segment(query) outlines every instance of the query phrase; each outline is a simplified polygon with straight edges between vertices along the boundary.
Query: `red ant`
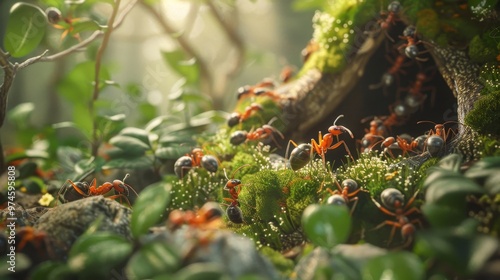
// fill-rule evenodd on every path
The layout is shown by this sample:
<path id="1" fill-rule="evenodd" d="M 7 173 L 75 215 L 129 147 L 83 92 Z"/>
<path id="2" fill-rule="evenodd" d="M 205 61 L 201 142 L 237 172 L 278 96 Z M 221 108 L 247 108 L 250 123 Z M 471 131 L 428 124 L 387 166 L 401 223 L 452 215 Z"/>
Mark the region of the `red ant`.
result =
<path id="1" fill-rule="evenodd" d="M 119 197 L 124 197 L 130 207 L 130 203 L 127 198 L 129 195 L 129 189 L 133 191 L 137 197 L 138 195 L 132 187 L 124 182 L 129 176 L 129 174 L 126 174 L 123 180 L 115 180 L 111 183 L 112 182 L 106 182 L 98 187 L 97 185 L 95 177 L 90 185 L 84 182 L 77 182 L 75 183 L 69 179 L 67 181 L 71 185 L 64 187 L 59 191 L 58 196 L 62 193 L 63 199 L 65 199 L 66 192 L 70 189 L 73 196 L 77 193 L 81 196 L 75 200 L 82 198 L 99 195 L 103 195 L 111 191 L 112 188 L 119 194 L 108 197 L 111 199 L 115 199 Z"/>
<path id="2" fill-rule="evenodd" d="M 290 81 L 290 80 L 293 76 L 294 72 L 294 68 L 290 66 L 285 66 L 280 73 L 279 79 L 282 83 L 286 83 Z"/>
<path id="3" fill-rule="evenodd" d="M 433 156 L 437 156 L 442 150 L 450 134 L 455 134 L 451 127 L 447 130 L 445 129 L 445 125 L 452 122 L 457 122 L 453 121 L 449 121 L 442 124 L 437 124 L 431 121 L 420 121 L 416 123 L 418 124 L 426 122 L 435 124 L 434 130 L 431 130 L 427 133 L 425 141 L 424 148 L 426 150 Z"/>
<path id="4" fill-rule="evenodd" d="M 451 133 L 455 134 L 452 128 L 450 128 L 447 130 L 445 129 L 445 125 L 449 123 L 458 123 L 455 121 L 449 121 L 442 124 L 437 124 L 431 121 L 418 121 L 417 124 L 424 123 L 431 123 L 435 125 L 434 130 L 430 130 L 428 134 L 426 135 L 430 136 L 435 135 L 440 137 L 445 141 L 447 141 L 450 134 Z"/>
<path id="5" fill-rule="evenodd" d="M 395 137 L 397 138 L 392 137 L 388 137 L 382 142 L 381 146 L 387 148 L 384 150 L 391 154 L 391 155 L 394 159 L 394 155 L 392 154 L 391 147 L 396 143 L 397 147 L 399 147 L 402 151 L 402 155 L 409 154 L 407 153 L 412 152 L 417 153 L 417 149 L 418 149 L 420 144 L 419 142 L 412 139 L 411 141 L 407 141 L 407 140 L 399 136 Z"/>
<path id="6" fill-rule="evenodd" d="M 275 102 L 277 102 L 281 100 L 281 95 L 276 92 L 275 91 L 264 88 L 256 88 L 254 91 L 255 96 L 265 96 L 270 98 L 271 99 Z"/>
<path id="7" fill-rule="evenodd" d="M 315 141 L 315 139 L 311 139 L 311 145 L 313 149 L 316 153 L 322 157 L 324 164 L 325 162 L 325 155 L 328 150 L 332 150 L 337 148 L 341 145 L 343 145 L 353 161 L 354 159 L 347 146 L 344 140 L 338 141 L 338 136 L 345 132 L 349 133 L 352 139 L 354 137 L 351 131 L 347 128 L 343 126 L 336 125 L 336 121 L 345 115 L 339 115 L 335 120 L 332 126 L 328 128 L 329 133 L 326 133 L 323 137 L 321 131 L 319 131 L 318 136 L 318 142 Z M 337 137 L 337 143 L 333 144 L 334 136 Z"/>
<path id="8" fill-rule="evenodd" d="M 303 59 L 303 62 L 306 62 L 312 54 L 320 49 L 320 47 L 318 43 L 313 40 L 310 40 L 306 46 L 301 52 L 301 55 Z"/>
<path id="9" fill-rule="evenodd" d="M 243 113 L 240 113 L 236 112 L 232 113 L 228 119 L 228 123 L 227 121 L 229 127 L 232 127 L 244 121 L 249 118 L 254 111 L 258 111 L 263 110 L 263 108 L 260 104 L 254 103 L 253 103 L 248 106 L 245 109 Z"/>
<path id="10" fill-rule="evenodd" d="M 390 132 L 392 127 L 395 126 L 399 126 L 403 124 L 407 121 L 408 115 L 410 114 L 409 110 L 406 105 L 399 103 L 399 102 L 388 107 L 391 113 L 387 116 L 383 116 L 379 117 L 383 122 L 382 125 Z"/>
<path id="11" fill-rule="evenodd" d="M 173 230 L 177 229 L 183 225 L 186 224 L 190 226 L 201 228 L 217 228 L 220 222 L 220 218 L 222 215 L 222 211 L 218 204 L 214 202 L 207 202 L 196 212 L 190 210 L 184 211 L 176 209 L 171 211 L 168 218 L 168 224 L 169 228 Z"/>
<path id="12" fill-rule="evenodd" d="M 240 130 L 236 131 L 231 135 L 230 140 L 231 145 L 239 145 L 246 141 L 260 140 L 264 140 L 270 138 L 272 139 L 277 146 L 279 146 L 274 136 L 275 134 L 279 135 L 284 140 L 284 135 L 274 127 L 270 125 L 275 119 L 274 117 L 269 123 L 255 130 L 252 129 L 250 132 Z"/>
<path id="13" fill-rule="evenodd" d="M 403 36 L 400 36 L 400 38 L 405 40 L 408 42 L 398 47 L 398 51 L 404 48 L 404 52 L 407 57 L 411 59 L 415 59 L 419 61 L 427 61 L 427 58 L 421 58 L 417 56 L 425 52 L 420 52 L 417 46 L 417 44 L 424 43 L 421 41 L 416 39 L 417 35 L 416 33 L 416 29 L 414 26 L 410 25 L 411 26 L 407 26 L 403 32 Z"/>
<path id="14" fill-rule="evenodd" d="M 377 143 L 378 143 L 377 139 L 382 140 L 384 139 L 384 135 L 386 134 L 386 129 L 381 119 L 377 117 L 370 121 L 370 127 L 369 129 L 365 129 L 365 133 L 364 137 L 360 140 L 361 144 L 361 151 L 369 151 L 371 147 L 372 147 Z M 366 119 L 361 121 L 363 124 L 366 120 Z"/>
<path id="15" fill-rule="evenodd" d="M 422 106 L 428 95 L 423 94 L 422 91 L 428 89 L 432 89 L 431 96 L 432 96 L 431 105 L 434 104 L 435 90 L 433 87 L 423 87 L 424 83 L 427 81 L 428 77 L 424 72 L 418 72 L 415 80 L 413 84 L 408 89 L 408 94 L 405 98 L 404 103 L 409 107 L 411 111 L 416 111 L 417 107 Z M 398 93 L 399 96 L 399 90 Z"/>
<path id="16" fill-rule="evenodd" d="M 40 231 L 36 231 L 33 227 L 29 226 L 25 226 L 16 231 L 16 235 L 20 237 L 21 239 L 16 249 L 18 252 L 22 251 L 27 244 L 30 243 L 38 250 L 40 251 L 41 249 L 42 244 L 47 241 L 47 234 L 44 232 Z"/>
<path id="17" fill-rule="evenodd" d="M 243 165 L 234 170 L 232 174 L 231 179 L 228 178 L 224 168 L 224 174 L 227 180 L 227 182 L 223 189 L 229 192 L 230 198 L 222 198 L 226 201 L 230 202 L 226 211 L 228 217 L 231 222 L 239 224 L 244 222 L 242 212 L 240 208 L 238 207 L 240 203 L 238 200 L 239 194 L 242 188 L 241 185 L 241 180 L 237 179 L 234 179 L 234 174 L 239 170 L 245 167 L 250 165 L 249 164 Z"/>
<path id="18" fill-rule="evenodd" d="M 331 194 L 332 196 L 339 195 L 343 198 L 345 204 L 350 202 L 354 202 L 350 212 L 351 216 L 354 211 L 357 205 L 359 200 L 357 195 L 362 189 L 358 187 L 357 182 L 351 179 L 347 179 L 342 182 L 342 187 L 336 179 L 335 182 L 338 190 L 333 191 L 329 188 L 327 189 Z M 336 204 L 334 201 L 337 199 L 329 197 L 326 203 L 332 204 Z"/>
<path id="19" fill-rule="evenodd" d="M 174 167 L 174 172 L 181 180 L 190 168 L 202 166 L 204 168 L 208 171 L 213 173 L 218 170 L 219 163 L 217 158 L 211 155 L 205 155 L 202 149 L 198 148 L 194 148 L 191 153 L 181 157 L 175 162 Z"/>
<path id="20" fill-rule="evenodd" d="M 394 188 L 386 188 L 381 194 L 381 202 L 385 207 L 381 206 L 373 197 L 372 200 L 379 209 L 386 214 L 395 217 L 396 221 L 391 221 L 387 220 L 376 226 L 373 231 L 387 225 L 393 226 L 391 232 L 387 245 L 389 246 L 394 236 L 396 228 L 401 228 L 402 238 L 410 244 L 415 231 L 416 230 L 414 224 L 418 224 L 422 226 L 420 220 L 416 219 L 410 221 L 407 216 L 413 213 L 420 213 L 419 209 L 415 207 L 410 208 L 418 193 L 418 190 L 415 193 L 405 206 L 404 203 L 404 195 L 398 190 Z M 386 209 L 391 207 L 393 211 Z"/>
<path id="21" fill-rule="evenodd" d="M 293 171 L 300 169 L 309 163 L 312 157 L 313 152 L 315 152 L 322 157 L 324 165 L 326 162 L 324 154 L 329 150 L 337 149 L 340 145 L 344 145 L 345 148 L 352 160 L 354 160 L 344 140 L 339 141 L 333 145 L 334 136 L 336 136 L 338 141 L 338 136 L 344 132 L 348 132 L 352 139 L 354 137 L 352 133 L 348 128 L 341 126 L 337 126 L 336 121 L 344 115 L 339 115 L 335 120 L 332 126 L 330 126 L 328 130 L 330 132 L 323 136 L 320 130 L 317 143 L 315 139 L 311 139 L 311 144 L 307 143 L 303 143 L 299 145 L 294 142 L 293 140 L 289 140 L 285 154 L 288 155 L 289 148 L 291 143 L 295 146 L 290 155 L 290 165 Z"/>
<path id="22" fill-rule="evenodd" d="M 381 16 L 385 16 L 385 19 L 379 19 L 378 22 L 380 24 L 380 28 L 384 31 L 387 37 L 393 42 L 395 41 L 389 36 L 389 35 L 387 31 L 390 27 L 391 25 L 395 25 L 395 21 L 399 21 L 398 16 L 399 11 L 401 10 L 401 6 L 400 2 L 396 1 L 392 1 L 388 6 L 387 8 L 388 12 L 384 11 L 381 12 Z"/>
<path id="23" fill-rule="evenodd" d="M 224 174 L 227 180 L 227 182 L 223 189 L 224 190 L 228 191 L 231 197 L 231 199 L 223 198 L 226 200 L 230 202 L 233 200 L 237 200 L 239 194 L 241 190 L 241 180 L 237 179 L 234 179 L 234 174 L 239 170 L 249 165 L 250 164 L 246 164 L 239 167 L 235 170 L 234 170 L 230 180 L 228 177 L 224 168 Z M 238 189 L 235 188 L 238 187 Z"/>
<path id="24" fill-rule="evenodd" d="M 237 91 L 237 99 L 240 100 L 245 96 L 251 96 L 255 94 L 256 89 L 262 88 L 266 88 L 271 89 L 275 87 L 275 85 L 274 81 L 268 78 L 265 79 L 253 86 L 248 85 L 240 87 Z"/>
<path id="25" fill-rule="evenodd" d="M 399 54 L 396 58 L 391 67 L 382 75 L 381 80 L 378 84 L 370 85 L 369 88 L 370 90 L 377 89 L 383 87 L 384 91 L 387 87 L 391 86 L 398 77 L 397 74 L 400 73 L 406 73 L 401 68 L 406 65 L 404 63 L 407 58 L 405 55 Z"/>

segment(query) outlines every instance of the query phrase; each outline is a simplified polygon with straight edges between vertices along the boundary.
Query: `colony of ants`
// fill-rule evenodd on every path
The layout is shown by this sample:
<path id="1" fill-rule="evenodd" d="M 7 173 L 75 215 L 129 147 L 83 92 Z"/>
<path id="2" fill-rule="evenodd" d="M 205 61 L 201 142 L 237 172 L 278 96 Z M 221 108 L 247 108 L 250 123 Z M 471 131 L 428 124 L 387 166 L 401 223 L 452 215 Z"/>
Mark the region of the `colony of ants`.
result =
<path id="1" fill-rule="evenodd" d="M 430 89 L 424 85 L 431 78 L 429 72 L 421 69 L 417 74 L 414 83 L 405 89 L 398 89 L 396 102 L 389 107 L 390 114 L 383 116 L 376 116 L 365 118 L 362 123 L 369 121 L 369 127 L 359 141 L 361 153 L 380 148 L 390 156 L 395 158 L 394 151 L 399 150 L 405 156 L 427 152 L 432 155 L 437 155 L 453 133 L 451 129 L 445 130 L 445 124 L 435 124 L 435 128 L 426 134 L 416 138 L 406 137 L 402 135 L 390 136 L 393 127 L 402 125 L 407 121 L 410 115 L 423 106 L 428 96 L 423 92 Z M 318 140 L 312 139 L 309 143 L 298 144 L 289 139 L 285 154 L 285 165 L 295 171 L 305 167 L 315 155 L 320 156 L 326 167 L 325 153 L 343 146 L 350 159 L 355 160 L 345 141 L 338 138 L 343 134 L 347 134 L 351 139 L 355 136 L 347 127 L 335 124 L 344 115 L 339 115 L 324 135 L 318 130 Z M 381 193 L 381 204 L 371 197 L 377 208 L 385 214 L 393 217 L 395 221 L 387 220 L 373 229 L 378 229 L 386 225 L 392 226 L 388 244 L 392 241 L 396 228 L 400 228 L 404 240 L 411 241 L 416 224 L 422 226 L 419 219 L 410 220 L 407 216 L 420 213 L 418 208 L 411 206 L 416 198 L 418 190 L 405 205 L 403 195 L 398 189 L 388 188 Z M 418 64 L 427 60 L 421 56 L 426 52 L 420 50 L 418 45 L 423 44 L 418 38 L 418 33 L 413 26 L 408 26 L 399 37 L 403 42 L 395 47 L 397 55 L 392 61 L 392 66 L 383 74 L 379 83 L 369 86 L 371 90 L 381 88 L 386 92 L 389 87 L 399 83 L 399 75 L 406 73 L 404 68 L 413 63 Z M 124 182 L 128 175 L 122 180 L 116 180 L 97 186 L 95 178 L 91 183 L 66 181 L 70 184 L 62 187 L 59 193 L 60 198 L 65 202 L 107 193 L 114 189 L 116 194 L 108 198 L 124 198 L 130 206 L 127 198 L 130 190 L 137 196 L 133 188 Z M 167 223 L 171 229 L 176 229 L 185 224 L 198 227 L 207 227 L 218 222 L 222 214 L 214 204 L 209 204 L 196 211 L 171 210 Z M 188 172 L 195 167 L 202 167 L 210 172 L 217 173 L 220 163 L 215 156 L 205 154 L 201 148 L 194 148 L 191 152 L 179 158 L 175 163 L 174 170 L 179 178 L 183 179 Z M 224 198 L 228 220 L 235 224 L 244 224 L 245 220 L 240 205 L 239 197 L 242 190 L 242 181 L 233 177 L 236 172 L 247 165 L 243 165 L 233 171 L 233 175 L 229 179 L 224 168 L 227 181 L 223 189 L 229 196 Z M 274 120 L 250 131 L 236 130 L 230 135 L 230 143 L 235 146 L 254 141 L 272 141 L 279 148 L 278 138 L 285 139 L 284 134 L 271 125 Z M 336 190 L 327 189 L 331 195 L 326 201 L 327 204 L 352 204 L 350 212 L 352 216 L 359 201 L 358 195 L 366 190 L 359 187 L 357 182 L 351 179 L 346 179 L 340 183 L 335 180 Z M 281 98 L 274 90 L 278 84 L 268 78 L 253 86 L 244 86 L 238 89 L 237 98 L 239 103 L 248 98 L 266 97 L 276 102 Z M 398 14 L 402 8 L 398 1 L 392 1 L 386 11 L 381 12 L 381 17 L 378 21 L 380 29 L 392 43 L 396 43 L 390 36 L 388 31 L 400 21 Z M 252 102 L 243 111 L 231 113 L 227 123 L 230 128 L 240 125 L 263 110 L 262 105 Z M 285 68 L 280 78 L 282 84 L 290 81 L 293 74 L 292 68 Z M 318 48 L 311 43 L 306 55 L 308 56 Z M 408 94 L 402 99 L 398 96 L 404 91 Z M 288 156 L 290 144 L 295 146 Z"/>

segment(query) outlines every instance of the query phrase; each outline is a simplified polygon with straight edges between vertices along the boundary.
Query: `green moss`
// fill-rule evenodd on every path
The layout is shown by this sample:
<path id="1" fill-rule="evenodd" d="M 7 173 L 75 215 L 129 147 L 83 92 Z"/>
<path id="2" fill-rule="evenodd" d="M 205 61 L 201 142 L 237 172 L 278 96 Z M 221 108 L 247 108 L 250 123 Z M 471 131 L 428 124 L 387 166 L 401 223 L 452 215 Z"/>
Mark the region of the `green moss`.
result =
<path id="1" fill-rule="evenodd" d="M 482 157 L 496 156 L 500 156 L 500 139 L 493 137 L 490 135 L 480 135 L 478 138 L 478 142 L 476 147 L 479 149 L 479 153 L 480 153 Z"/>
<path id="2" fill-rule="evenodd" d="M 474 108 L 466 115 L 465 119 L 465 123 L 470 126 L 474 129 L 483 134 L 491 134 L 494 136 L 500 136 L 500 126 L 498 125 L 500 122 L 500 91 L 496 91 L 484 96 L 481 96 L 474 104 Z"/>
<path id="3" fill-rule="evenodd" d="M 440 26 L 438 13 L 432 9 L 422 9 L 415 14 L 417 14 L 416 27 L 419 33 L 421 33 L 424 37 L 432 40 L 436 39 L 441 31 Z"/>
<path id="4" fill-rule="evenodd" d="M 492 40 L 489 36 L 484 36 L 491 39 L 486 39 L 486 40 L 482 38 L 483 36 L 476 35 L 471 41 L 469 45 L 469 55 L 471 59 L 476 62 L 481 63 L 492 61 L 496 60 L 497 53 L 496 46 L 496 42 Z"/>
<path id="5" fill-rule="evenodd" d="M 500 91 L 500 68 L 499 68 L 497 63 L 496 62 L 494 63 L 487 63 L 483 65 L 480 71 L 479 80 L 484 87 L 482 91 L 480 92 L 483 94 L 487 94 L 491 92 Z"/>
<path id="6" fill-rule="evenodd" d="M 260 249 L 260 253 L 265 256 L 273 263 L 275 268 L 285 277 L 290 275 L 293 271 L 295 264 L 292 260 L 285 257 L 280 252 L 276 251 L 269 247 L 265 246 Z"/>

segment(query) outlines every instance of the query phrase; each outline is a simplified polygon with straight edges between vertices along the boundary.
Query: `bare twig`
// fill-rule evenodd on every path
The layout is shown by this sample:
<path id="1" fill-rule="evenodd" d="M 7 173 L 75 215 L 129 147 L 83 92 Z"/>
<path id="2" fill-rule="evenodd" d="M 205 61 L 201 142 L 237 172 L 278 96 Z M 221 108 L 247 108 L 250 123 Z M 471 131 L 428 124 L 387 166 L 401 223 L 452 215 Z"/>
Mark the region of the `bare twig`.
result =
<path id="1" fill-rule="evenodd" d="M 110 37 L 114 30 L 114 22 L 116 19 L 118 12 L 120 6 L 121 0 L 116 0 L 113 6 L 113 10 L 111 15 L 108 21 L 108 27 L 104 34 L 104 36 L 100 46 L 97 52 L 95 60 L 95 71 L 94 82 L 93 97 L 89 104 L 89 108 L 90 112 L 93 117 L 93 129 L 92 136 L 93 134 L 92 149 L 92 154 L 94 157 L 97 156 L 98 149 L 100 142 L 97 135 L 97 122 L 95 117 L 94 106 L 95 101 L 98 99 L 100 91 L 100 74 L 102 59 L 105 51 L 109 43 Z"/>
<path id="2" fill-rule="evenodd" d="M 1 49 L 0 50 L 0 68 L 2 68 L 4 72 L 4 77 L 3 82 L 0 86 L 0 128 L 2 127 L 5 119 L 8 94 L 11 87 L 14 81 L 17 70 L 24 68 L 37 62 L 43 62 L 52 61 L 66 56 L 80 50 L 94 41 L 101 36 L 105 34 L 101 29 L 91 34 L 88 38 L 73 46 L 58 53 L 48 56 L 45 55 L 49 52 L 47 50 L 40 55 L 28 59 L 21 63 L 12 63 L 9 61 L 10 55 Z M 115 13 L 115 17 L 111 23 L 113 23 L 108 29 L 113 29 L 118 27 L 123 21 L 126 16 L 136 4 L 138 0 L 131 0 L 122 10 L 120 14 Z M 0 152 L 0 170 L 3 170 L 5 166 L 3 152 L 3 148 Z M 117 0 L 118 3 L 121 0 Z M 1 141 L 0 146 L 1 148 Z"/>

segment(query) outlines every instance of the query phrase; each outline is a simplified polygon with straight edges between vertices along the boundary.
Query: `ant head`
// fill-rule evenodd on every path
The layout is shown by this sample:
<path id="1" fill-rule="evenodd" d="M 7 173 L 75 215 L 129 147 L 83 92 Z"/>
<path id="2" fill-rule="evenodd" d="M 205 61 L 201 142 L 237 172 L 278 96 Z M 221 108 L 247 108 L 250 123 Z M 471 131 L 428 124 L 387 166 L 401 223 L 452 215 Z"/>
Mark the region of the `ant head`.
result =
<path id="1" fill-rule="evenodd" d="M 354 138 L 354 137 L 351 131 L 347 128 L 343 126 L 339 126 L 335 125 L 334 126 L 330 126 L 328 130 L 329 132 L 330 133 L 334 135 L 339 135 L 346 132 L 352 137 L 350 138 Z"/>

